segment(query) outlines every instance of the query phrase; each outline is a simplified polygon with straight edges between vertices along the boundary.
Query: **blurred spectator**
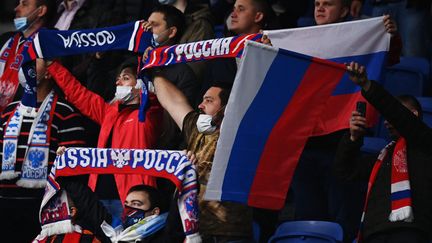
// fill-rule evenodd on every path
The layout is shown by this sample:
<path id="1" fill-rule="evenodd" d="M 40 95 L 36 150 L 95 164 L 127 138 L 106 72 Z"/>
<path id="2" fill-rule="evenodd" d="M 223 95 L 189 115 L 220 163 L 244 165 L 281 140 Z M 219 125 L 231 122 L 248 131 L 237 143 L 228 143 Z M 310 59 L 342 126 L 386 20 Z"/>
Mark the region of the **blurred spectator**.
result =
<path id="1" fill-rule="evenodd" d="M 215 21 L 215 25 L 224 25 L 227 17 L 231 12 L 234 5 L 235 0 L 210 0 L 210 8 Z"/>
<path id="2" fill-rule="evenodd" d="M 173 0 L 171 1 L 161 0 L 158 2 L 168 4 L 175 7 L 179 10 L 184 13 L 185 19 L 185 27 L 184 31 L 180 37 L 179 43 L 185 43 L 204 40 L 211 39 L 215 38 L 214 25 L 214 20 L 209 8 L 209 4 L 201 1 L 195 0 Z M 196 81 L 201 85 L 204 79 L 206 64 L 206 60 L 201 62 L 191 62 L 186 64 L 191 67 L 196 77 Z M 195 99 L 193 102 L 195 103 Z"/>
<path id="3" fill-rule="evenodd" d="M 271 6 L 272 8 L 280 25 L 280 28 L 290 28 L 297 27 L 297 21 L 299 17 L 305 15 L 308 5 L 308 1 L 299 1 L 294 5 L 288 1 L 278 0 L 273 0 Z"/>
<path id="4" fill-rule="evenodd" d="M 114 6 L 112 11 L 118 12 L 119 15 L 123 17 L 123 22 L 128 22 L 140 20 L 147 20 L 150 15 L 155 7 L 158 6 L 158 0 L 108 0 L 113 2 Z M 106 1 L 107 0 L 95 0 L 105 5 Z"/>
<path id="5" fill-rule="evenodd" d="M 126 148 L 131 149 L 138 148 L 142 149 L 147 148 L 154 148 L 160 133 L 160 125 L 162 117 L 162 109 L 153 94 L 149 94 L 149 107 L 146 112 L 146 119 L 143 123 L 138 121 L 138 116 L 140 100 L 140 88 L 143 82 L 138 82 L 136 77 L 137 66 L 136 57 L 132 60 L 128 60 L 120 67 L 117 82 L 117 89 L 116 96 L 111 103 L 106 103 L 102 97 L 88 90 L 83 86 L 62 66 L 56 62 L 49 66 L 48 70 L 65 94 L 66 98 L 72 102 L 82 113 L 90 118 L 101 126 L 98 142 L 98 148 Z M 132 186 L 139 184 L 156 185 L 155 178 L 149 176 L 139 175 L 129 175 L 109 174 L 99 176 L 90 174 L 89 185 L 92 190 L 95 190 L 99 197 L 113 217 L 113 226 L 117 226 L 120 222 L 120 218 L 122 209 L 122 203 L 126 197 L 126 190 Z"/>
<path id="6" fill-rule="evenodd" d="M 431 0 L 372 0 L 373 7 L 372 12 L 372 16 L 380 16 L 388 14 L 394 19 L 398 25 L 400 34 L 401 34 L 403 45 L 402 54 L 405 56 L 412 56 L 429 58 L 431 47 L 430 35 L 431 33 L 431 15 L 430 11 L 431 5 Z"/>
<path id="7" fill-rule="evenodd" d="M 393 97 L 376 82 L 368 80 L 365 68 L 356 63 L 352 63 L 348 67 L 351 72 L 350 77 L 354 83 L 362 88 L 362 95 L 371 104 L 386 118 L 385 124 L 393 141 L 383 149 L 378 157 L 371 157 L 361 156 L 360 151 L 365 133 L 366 119 L 358 111 L 353 111 L 350 123 L 350 131 L 345 134 L 338 147 L 335 165 L 336 174 L 345 180 L 369 179 L 361 230 L 362 242 L 402 242 L 425 243 L 431 240 L 432 215 L 431 211 L 432 197 L 430 193 L 432 187 L 430 138 L 432 130 L 422 120 L 422 110 L 418 101 L 413 96 L 401 96 L 397 98 Z"/>
<path id="8" fill-rule="evenodd" d="M 38 29 L 42 27 L 49 27 L 55 10 L 55 0 L 28 0 L 24 1 L 20 1 L 18 5 L 14 8 L 15 14 L 14 22 L 17 32 L 13 32 L 5 33 L 0 36 L 0 109 L 1 112 L 7 104 L 12 101 L 18 88 L 18 83 L 20 83 L 24 86 L 26 82 L 25 71 L 23 71 L 21 67 L 23 58 L 21 53 L 24 49 L 24 44 L 26 41 L 30 41 Z"/>
<path id="9" fill-rule="evenodd" d="M 122 23 L 124 18 L 120 16 L 117 12 L 113 10 L 111 5 L 106 3 L 100 3 L 96 0 L 62 0 L 57 7 L 56 21 L 55 28 L 62 30 L 72 30 L 89 29 L 117 25 Z M 74 55 L 61 58 L 62 64 L 71 71 L 73 75 L 85 85 L 86 85 L 92 82 L 88 80 L 88 70 L 90 65 L 94 60 L 94 54 L 83 54 L 79 55 Z M 103 87 L 95 87 L 94 91 L 103 96 L 105 88 Z M 96 72 L 99 70 L 91 70 Z"/>
<path id="10" fill-rule="evenodd" d="M 38 220 L 39 210 L 46 183 L 46 179 L 56 156 L 55 151 L 58 146 L 85 146 L 84 137 L 84 129 L 81 123 L 82 116 L 67 102 L 54 91 L 54 83 L 51 75 L 47 72 L 44 63 L 37 60 L 37 108 L 28 107 L 19 102 L 10 103 L 3 112 L 0 121 L 0 145 L 1 151 L 0 156 L 2 167 L 0 178 L 0 216 L 7 221 L 0 230 L 3 239 L 12 239 L 17 242 L 29 242 L 40 232 L 40 226 Z M 25 229 L 15 234 L 17 226 L 25 224 Z"/>

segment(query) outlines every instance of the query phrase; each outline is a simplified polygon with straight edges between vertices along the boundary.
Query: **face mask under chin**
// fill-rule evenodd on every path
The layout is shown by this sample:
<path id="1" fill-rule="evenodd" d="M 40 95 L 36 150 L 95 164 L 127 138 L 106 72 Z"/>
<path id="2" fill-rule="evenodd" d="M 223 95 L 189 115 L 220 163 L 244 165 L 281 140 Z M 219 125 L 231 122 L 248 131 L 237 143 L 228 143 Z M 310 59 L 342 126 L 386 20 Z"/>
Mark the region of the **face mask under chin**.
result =
<path id="1" fill-rule="evenodd" d="M 169 41 L 169 37 L 167 40 L 160 42 L 159 43 L 158 39 L 161 35 L 162 34 L 163 34 L 169 30 L 169 28 L 163 31 L 159 34 L 157 34 L 153 33 L 153 38 L 152 43 L 153 41 L 153 46 L 156 47 L 163 45 Z"/>
<path id="2" fill-rule="evenodd" d="M 33 21 L 29 21 L 29 17 L 33 16 L 36 12 L 37 11 L 38 11 L 40 7 L 38 7 L 27 16 L 23 17 L 19 17 L 14 19 L 14 25 L 16 30 L 18 31 L 25 32 L 36 20 L 35 18 Z"/>
<path id="3" fill-rule="evenodd" d="M 117 85 L 116 90 L 114 101 L 119 101 L 124 104 L 126 104 L 133 100 L 135 97 L 135 96 L 132 92 L 132 87 L 130 86 L 118 86 Z"/>

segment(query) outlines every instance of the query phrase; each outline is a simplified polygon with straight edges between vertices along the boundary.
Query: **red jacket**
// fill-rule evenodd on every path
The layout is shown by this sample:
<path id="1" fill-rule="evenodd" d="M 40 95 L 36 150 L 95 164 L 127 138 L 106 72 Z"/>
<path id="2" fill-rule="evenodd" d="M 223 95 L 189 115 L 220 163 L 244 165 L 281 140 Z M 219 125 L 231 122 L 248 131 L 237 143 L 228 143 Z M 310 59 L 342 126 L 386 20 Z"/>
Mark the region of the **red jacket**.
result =
<path id="1" fill-rule="evenodd" d="M 48 67 L 48 71 L 63 91 L 67 100 L 79 109 L 82 114 L 90 118 L 101 126 L 98 142 L 98 148 L 105 148 L 110 134 L 112 131 L 111 148 L 141 149 L 154 148 L 160 133 L 160 126 L 162 118 L 163 110 L 154 94 L 149 94 L 150 107 L 146 112 L 146 118 L 145 122 L 138 122 L 138 109 L 125 108 L 119 112 L 118 103 L 112 104 L 106 103 L 102 97 L 86 89 L 68 70 L 58 63 L 54 62 Z M 121 201 L 124 202 L 128 189 L 132 186 L 139 184 L 156 185 L 155 177 L 140 175 L 131 175 L 115 174 L 114 176 Z M 97 175 L 91 174 L 89 180 L 89 186 L 94 192 L 96 185 Z"/>

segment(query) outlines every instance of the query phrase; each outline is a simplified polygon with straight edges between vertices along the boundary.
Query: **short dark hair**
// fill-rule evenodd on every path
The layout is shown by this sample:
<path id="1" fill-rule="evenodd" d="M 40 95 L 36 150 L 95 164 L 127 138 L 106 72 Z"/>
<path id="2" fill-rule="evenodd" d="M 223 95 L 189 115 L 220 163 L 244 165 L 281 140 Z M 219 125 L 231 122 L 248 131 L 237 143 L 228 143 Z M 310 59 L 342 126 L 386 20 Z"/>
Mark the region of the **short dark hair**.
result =
<path id="1" fill-rule="evenodd" d="M 44 27 L 51 28 L 54 26 L 55 18 L 54 20 L 57 11 L 57 7 L 56 0 L 36 0 L 36 3 L 37 7 L 44 5 L 47 7 L 47 11 L 45 15 L 42 18 L 44 22 Z"/>
<path id="2" fill-rule="evenodd" d="M 184 14 L 179 10 L 173 6 L 164 4 L 162 4 L 154 8 L 152 12 L 156 12 L 160 13 L 164 15 L 164 19 L 167 23 L 167 27 L 176 27 L 177 31 L 175 36 L 172 39 L 177 43 L 180 39 L 185 31 L 186 25 Z"/>
<path id="3" fill-rule="evenodd" d="M 150 209 L 152 209 L 156 207 L 159 207 L 161 211 L 161 212 L 165 210 L 165 207 L 163 206 L 161 193 L 160 194 L 159 190 L 151 186 L 146 185 L 142 184 L 137 185 L 133 186 L 129 189 L 127 194 L 129 194 L 133 192 L 146 192 L 148 195 L 149 200 L 151 205 L 150 204 Z"/>
<path id="4" fill-rule="evenodd" d="M 409 107 L 418 111 L 418 117 L 421 119 L 423 119 L 423 111 L 420 102 L 412 95 L 400 95 L 396 97 L 400 102 L 409 106 Z"/>
<path id="5" fill-rule="evenodd" d="M 117 74 L 120 74 L 122 70 L 127 69 L 125 68 L 130 68 L 132 72 L 132 73 L 136 78 L 137 74 L 138 62 L 138 58 L 133 56 L 128 58 L 120 64 Z"/>
<path id="6" fill-rule="evenodd" d="M 274 17 L 274 15 L 273 11 L 270 6 L 267 0 L 252 0 L 252 3 L 256 10 L 263 13 L 263 17 L 262 21 L 258 24 L 260 24 L 261 28 L 265 28 L 268 26 L 265 26 L 269 23 L 270 19 Z"/>
<path id="7" fill-rule="evenodd" d="M 231 87 L 233 86 L 229 83 L 225 82 L 214 82 L 212 86 L 215 87 L 221 88 L 221 90 L 219 94 L 219 98 L 221 99 L 221 106 L 225 106 L 227 104 L 231 91 Z"/>

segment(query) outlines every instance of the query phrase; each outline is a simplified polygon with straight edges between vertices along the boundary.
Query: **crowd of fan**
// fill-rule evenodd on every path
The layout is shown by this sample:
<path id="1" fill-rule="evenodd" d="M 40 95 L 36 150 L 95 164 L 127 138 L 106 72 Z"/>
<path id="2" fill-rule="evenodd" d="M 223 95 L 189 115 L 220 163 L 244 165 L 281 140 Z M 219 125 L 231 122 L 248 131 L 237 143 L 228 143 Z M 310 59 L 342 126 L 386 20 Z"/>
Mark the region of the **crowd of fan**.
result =
<path id="1" fill-rule="evenodd" d="M 325 220 L 338 222 L 344 229 L 346 242 L 352 242 L 358 231 L 368 177 L 373 166 L 367 166 L 367 176 L 358 182 L 351 180 L 359 175 L 349 163 L 359 156 L 356 151 L 364 134 L 365 119 L 354 111 L 350 129 L 323 136 L 309 138 L 302 155 L 287 198 L 286 205 L 281 211 L 265 210 L 231 202 L 203 201 L 219 134 L 219 129 L 237 69 L 238 59 L 230 58 L 174 65 L 151 71 L 152 85 L 145 122 L 138 121 L 141 81 L 137 79 L 138 58 L 147 58 L 147 52 L 139 56 L 130 52 L 109 51 L 63 57 L 55 60 L 37 59 L 37 108 L 23 106 L 23 87 L 18 87 L 14 100 L 5 107 L 1 114 L 0 125 L 0 159 L 2 166 L 0 177 L 0 215 L 4 223 L 0 235 L 11 242 L 29 242 L 40 233 L 39 209 L 44 191 L 42 186 L 27 186 L 19 174 L 26 165 L 29 150 L 36 146 L 32 141 L 35 126 L 42 122 L 37 114 L 52 107 L 53 111 L 46 123 L 47 129 L 46 167 L 49 172 L 57 153 L 61 155 L 67 147 L 186 150 L 190 159 L 196 164 L 199 184 L 200 235 L 203 242 L 253 242 L 253 222 L 257 223 L 261 231 L 259 242 L 267 242 L 279 223 L 286 220 Z M 14 11 L 16 31 L 0 35 L 0 78 L 19 81 L 24 87 L 26 79 L 20 70 L 9 70 L 11 51 L 5 54 L 15 40 L 17 51 L 25 38 L 30 38 L 42 27 L 63 30 L 88 29 L 112 26 L 144 19 L 143 28 L 152 33 L 158 47 L 216 38 L 221 35 L 228 36 L 257 33 L 263 30 L 297 27 L 298 19 L 313 9 L 315 24 L 321 25 L 353 20 L 364 16 L 361 11 L 368 0 L 317 0 L 313 1 L 251 0 L 150 0 L 146 1 L 88 0 L 20 0 Z M 149 232 L 139 240 L 143 242 L 183 242 L 184 236 L 175 200 L 178 196 L 174 185 L 165 179 L 142 175 L 105 175 L 75 176 L 60 182 L 68 193 L 74 222 L 83 229 L 79 242 L 110 242 L 109 234 L 99 226 L 103 223 L 126 229 L 138 221 L 150 217 L 166 221 L 163 228 L 157 232 Z M 406 109 L 375 82 L 367 80 L 366 71 L 361 65 L 351 64 L 352 80 L 363 89 L 363 95 L 399 132 L 393 137 L 397 140 L 402 134 L 408 145 L 408 160 L 414 156 L 416 167 L 410 166 L 413 208 L 416 219 L 412 222 L 382 222 L 384 212 L 390 211 L 390 172 L 377 175 L 388 179 L 377 179 L 377 189 L 371 191 L 369 207 L 371 216 L 365 218 L 363 237 L 368 242 L 381 242 L 384 233 L 390 239 L 410 239 L 404 242 L 427 242 L 431 239 L 432 217 L 432 190 L 430 160 L 430 129 L 418 120 L 421 107 L 411 99 L 399 99 Z M 377 0 L 372 2 L 372 16 L 392 13 L 384 17 L 383 24 L 392 37 L 388 65 L 394 65 L 401 56 L 431 57 L 431 23 L 430 0 Z M 45 242 L 67 242 L 71 239 L 65 235 L 46 238 Z M 9 130 L 14 120 L 18 120 L 18 133 L 14 135 Z M 6 140 L 14 143 L 15 147 L 6 154 Z M 383 189 L 382 184 L 388 183 L 388 188 Z M 6 169 L 16 173 L 6 174 Z M 376 206 L 385 203 L 389 206 Z"/>

